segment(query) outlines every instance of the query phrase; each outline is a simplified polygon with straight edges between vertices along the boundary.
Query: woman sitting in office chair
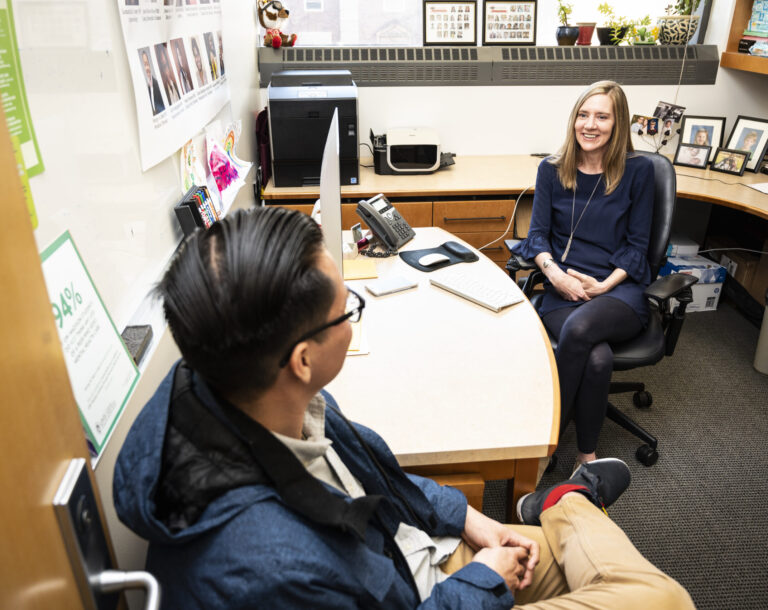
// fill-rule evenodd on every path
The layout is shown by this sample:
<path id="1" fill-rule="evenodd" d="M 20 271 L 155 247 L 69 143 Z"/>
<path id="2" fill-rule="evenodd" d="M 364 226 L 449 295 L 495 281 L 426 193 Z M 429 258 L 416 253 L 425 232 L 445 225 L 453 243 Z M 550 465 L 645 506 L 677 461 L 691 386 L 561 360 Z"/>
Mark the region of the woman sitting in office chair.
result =
<path id="1" fill-rule="evenodd" d="M 647 323 L 648 314 L 644 290 L 651 281 L 647 255 L 653 207 L 654 180 L 652 163 L 648 159 L 633 155 L 630 133 L 630 117 L 624 92 L 614 81 L 601 81 L 590 86 L 578 99 L 571 113 L 565 142 L 557 154 L 542 162 L 538 169 L 531 223 L 527 239 L 519 244 L 516 253 L 535 262 L 546 276 L 545 291 L 539 311 L 545 326 L 559 340 L 555 354 L 561 387 L 561 434 L 571 419 L 575 421 L 578 449 L 577 464 L 596 459 L 597 442 L 606 412 L 613 357 L 609 343 L 624 341 L 638 334 Z"/>

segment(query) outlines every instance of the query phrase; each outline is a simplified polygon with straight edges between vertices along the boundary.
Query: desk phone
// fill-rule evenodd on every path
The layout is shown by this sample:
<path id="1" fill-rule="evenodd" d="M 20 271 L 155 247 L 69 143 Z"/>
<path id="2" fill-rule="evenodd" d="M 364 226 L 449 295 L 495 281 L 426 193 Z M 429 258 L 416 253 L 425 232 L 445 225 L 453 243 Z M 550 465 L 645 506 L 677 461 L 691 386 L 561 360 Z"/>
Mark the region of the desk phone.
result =
<path id="1" fill-rule="evenodd" d="M 357 207 L 357 214 L 368 224 L 372 231 L 383 243 L 390 250 L 397 250 L 414 237 L 415 233 L 407 222 L 383 194 L 379 194 L 368 200 L 361 200 Z"/>

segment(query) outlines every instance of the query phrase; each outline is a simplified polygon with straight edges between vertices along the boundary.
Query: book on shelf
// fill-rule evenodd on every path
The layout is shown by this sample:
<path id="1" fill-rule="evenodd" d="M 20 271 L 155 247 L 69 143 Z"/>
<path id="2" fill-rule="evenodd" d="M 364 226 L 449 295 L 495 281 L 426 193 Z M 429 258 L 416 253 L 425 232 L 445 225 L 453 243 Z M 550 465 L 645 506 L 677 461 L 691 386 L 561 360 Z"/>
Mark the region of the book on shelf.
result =
<path id="1" fill-rule="evenodd" d="M 738 46 L 738 53 L 748 53 L 753 45 L 758 42 L 763 42 L 768 43 L 768 36 L 748 36 L 744 35 L 739 41 Z"/>

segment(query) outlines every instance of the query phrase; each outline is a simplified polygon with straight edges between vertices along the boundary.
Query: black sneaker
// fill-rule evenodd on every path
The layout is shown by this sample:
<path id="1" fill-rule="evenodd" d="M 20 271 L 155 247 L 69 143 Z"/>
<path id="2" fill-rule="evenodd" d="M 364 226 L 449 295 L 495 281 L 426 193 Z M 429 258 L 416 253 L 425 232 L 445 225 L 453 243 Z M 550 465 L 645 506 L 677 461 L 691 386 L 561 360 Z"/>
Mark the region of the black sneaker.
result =
<path id="1" fill-rule="evenodd" d="M 596 506 L 604 509 L 616 501 L 629 485 L 631 478 L 630 470 L 626 463 L 616 458 L 604 458 L 583 464 L 574 472 L 570 479 L 557 484 L 547 489 L 539 490 L 521 497 L 516 508 L 518 519 L 523 523 L 529 525 L 540 525 L 539 518 L 546 500 L 553 491 L 563 486 L 582 486 L 582 489 L 573 489 L 588 497 Z"/>

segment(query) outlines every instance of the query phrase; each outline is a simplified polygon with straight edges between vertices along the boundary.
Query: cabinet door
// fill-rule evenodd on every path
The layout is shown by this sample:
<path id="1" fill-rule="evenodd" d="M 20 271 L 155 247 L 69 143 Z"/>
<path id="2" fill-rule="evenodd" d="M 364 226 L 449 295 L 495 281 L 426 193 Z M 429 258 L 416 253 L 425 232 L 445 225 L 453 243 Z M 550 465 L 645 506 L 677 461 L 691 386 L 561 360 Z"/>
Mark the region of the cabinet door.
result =
<path id="1" fill-rule="evenodd" d="M 297 210 L 308 215 L 311 215 L 313 208 L 313 204 L 287 204 L 285 205 L 277 203 L 269 205 L 276 205 L 280 207 L 283 207 L 287 209 Z"/>
<path id="2" fill-rule="evenodd" d="M 394 204 L 397 210 L 412 227 L 428 227 L 432 226 L 432 202 L 398 202 Z M 357 203 L 351 204 L 342 204 L 342 229 L 350 229 L 352 225 L 362 221 L 356 212 Z M 363 222 L 362 225 L 366 230 L 369 227 Z"/>
<path id="3" fill-rule="evenodd" d="M 514 200 L 473 200 L 469 201 L 436 201 L 433 205 L 433 218 L 434 226 L 439 227 L 453 233 L 492 231 L 501 233 L 509 224 L 514 205 Z"/>

